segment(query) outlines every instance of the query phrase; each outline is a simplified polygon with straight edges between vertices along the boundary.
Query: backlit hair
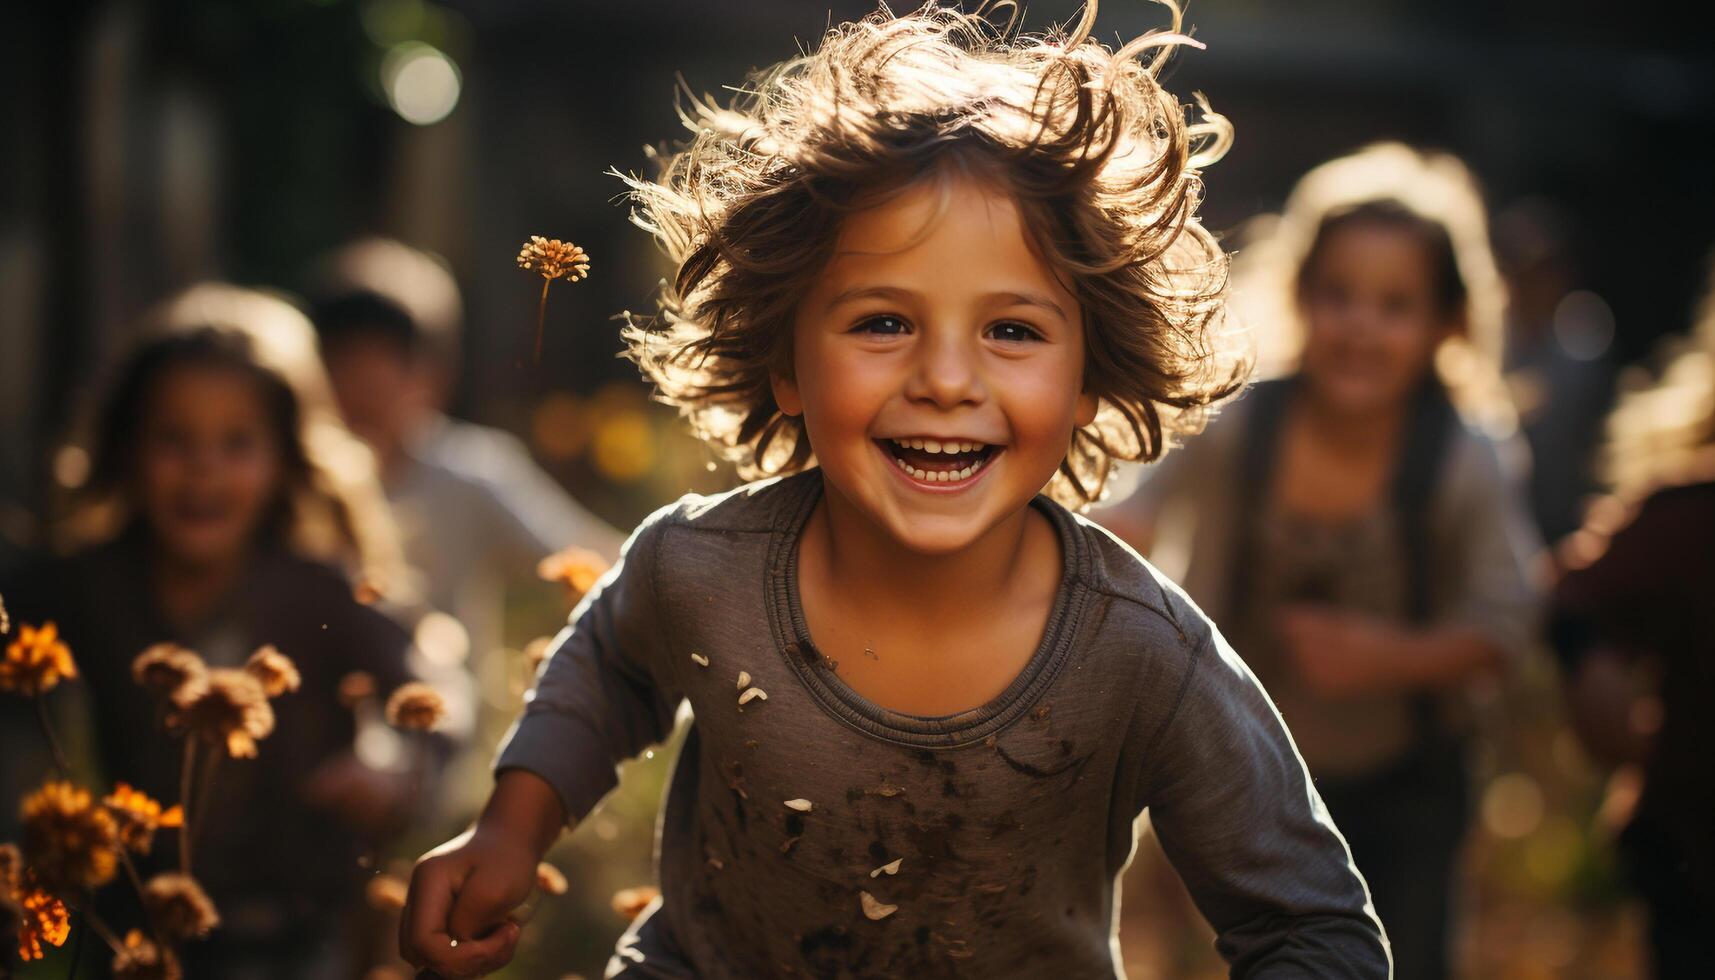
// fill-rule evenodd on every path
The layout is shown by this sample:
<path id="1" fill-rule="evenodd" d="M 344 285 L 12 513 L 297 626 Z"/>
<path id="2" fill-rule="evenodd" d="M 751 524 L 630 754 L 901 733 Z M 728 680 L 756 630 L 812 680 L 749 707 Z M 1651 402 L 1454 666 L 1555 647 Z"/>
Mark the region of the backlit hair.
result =
<path id="1" fill-rule="evenodd" d="M 1440 313 L 1462 320 L 1463 330 L 1448 339 L 1436 353 L 1436 370 L 1466 420 L 1502 436 L 1515 428 L 1517 419 L 1501 378 L 1504 290 L 1489 243 L 1486 209 L 1474 177 L 1460 160 L 1446 153 L 1429 153 L 1388 141 L 1321 164 L 1304 175 L 1294 187 L 1281 214 L 1261 216 L 1248 224 L 1234 263 L 1234 307 L 1239 319 L 1252 330 L 1257 345 L 1259 375 L 1278 376 L 1295 370 L 1305 336 L 1297 299 L 1302 277 L 1330 232 L 1353 221 L 1396 224 L 1422 235 L 1431 266 L 1431 284 Z"/>
<path id="2" fill-rule="evenodd" d="M 1224 330 L 1227 256 L 1195 217 L 1203 190 L 1198 169 L 1222 157 L 1231 142 L 1231 125 L 1204 104 L 1199 122 L 1157 83 L 1158 72 L 1171 49 L 1187 43 L 1177 5 L 1166 0 L 1173 26 L 1111 50 L 1091 37 L 1097 4 L 1090 2 L 1076 26 L 1034 36 L 993 20 L 991 10 L 967 14 L 934 5 L 897 17 L 885 10 L 831 29 L 813 52 L 758 73 L 729 106 L 687 95 L 680 113 L 693 138 L 663 159 L 657 178 L 626 177 L 637 207 L 633 220 L 656 237 L 678 269 L 661 293 L 661 319 L 627 327 L 629 354 L 702 438 L 750 478 L 805 469 L 815 461 L 801 420 L 781 413 L 770 388 L 773 375 L 791 376 L 792 326 L 798 302 L 828 263 L 843 216 L 922 179 L 962 169 L 1014 198 L 1036 249 L 1082 306 L 1087 351 L 1084 384 L 1101 399 L 1095 423 L 1079 429 L 1046 492 L 1069 507 L 1098 500 L 1114 460 L 1154 460 L 1174 435 L 1196 429 L 1209 405 L 1237 390 L 1249 371 L 1243 339 Z"/>

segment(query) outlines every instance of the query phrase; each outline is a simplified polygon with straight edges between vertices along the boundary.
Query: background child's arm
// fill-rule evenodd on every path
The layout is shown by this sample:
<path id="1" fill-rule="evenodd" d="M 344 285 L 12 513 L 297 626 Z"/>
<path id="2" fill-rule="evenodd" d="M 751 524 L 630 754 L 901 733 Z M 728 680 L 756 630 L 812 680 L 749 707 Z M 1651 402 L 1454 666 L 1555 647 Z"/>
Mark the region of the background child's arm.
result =
<path id="1" fill-rule="evenodd" d="M 1219 635 L 1213 633 L 1187 663 L 1175 708 L 1146 738 L 1140 791 L 1164 850 L 1201 911 L 1218 933 L 1217 947 L 1237 977 L 1386 978 L 1391 961 L 1365 885 L 1333 825 L 1280 718 L 1249 670 Z"/>

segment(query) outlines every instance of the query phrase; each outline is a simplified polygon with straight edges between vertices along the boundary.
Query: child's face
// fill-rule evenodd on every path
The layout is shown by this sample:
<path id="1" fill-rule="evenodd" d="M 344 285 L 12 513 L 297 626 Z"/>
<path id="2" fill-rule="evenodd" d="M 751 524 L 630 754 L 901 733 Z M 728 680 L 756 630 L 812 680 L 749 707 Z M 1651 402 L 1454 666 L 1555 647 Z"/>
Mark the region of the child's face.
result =
<path id="1" fill-rule="evenodd" d="M 158 379 L 148 399 L 137 448 L 136 494 L 142 515 L 169 556 L 187 564 L 216 564 L 240 554 L 277 492 L 282 478 L 282 454 L 255 380 L 229 368 L 192 365 L 171 368 Z"/>
<path id="2" fill-rule="evenodd" d="M 324 361 L 346 424 L 351 430 L 385 457 L 402 445 L 428 408 L 424 373 L 408 351 L 392 339 L 359 333 L 338 340 L 324 350 Z"/>
<path id="3" fill-rule="evenodd" d="M 775 380 L 775 395 L 784 412 L 801 415 L 830 491 L 840 495 L 901 545 L 922 554 L 959 551 L 1019 511 L 1045 486 L 1064 457 L 1074 428 L 1093 421 L 1097 399 L 1082 390 L 1085 350 L 1080 306 L 1028 245 L 1025 227 L 1011 198 L 971 179 L 958 176 L 943 183 L 924 181 L 844 220 L 833 258 L 799 306 L 795 327 L 794 378 Z"/>
<path id="4" fill-rule="evenodd" d="M 1365 413 L 1395 407 L 1409 397 L 1430 367 L 1436 347 L 1457 327 L 1437 306 L 1427 246 L 1411 230 L 1377 223 L 1357 223 L 1328 233 L 1301 288 L 1300 309 L 1307 329 L 1300 370 L 1320 400 L 1346 413 Z"/>

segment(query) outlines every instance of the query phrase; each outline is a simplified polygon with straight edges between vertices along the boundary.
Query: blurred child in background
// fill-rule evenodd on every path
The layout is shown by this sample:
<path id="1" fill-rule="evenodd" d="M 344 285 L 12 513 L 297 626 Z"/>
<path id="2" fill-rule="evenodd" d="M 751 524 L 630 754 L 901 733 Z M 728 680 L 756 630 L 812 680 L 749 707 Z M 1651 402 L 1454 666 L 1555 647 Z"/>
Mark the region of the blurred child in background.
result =
<path id="1" fill-rule="evenodd" d="M 1449 927 L 1458 851 L 1468 818 L 1462 744 L 1447 716 L 1454 696 L 1498 674 L 1524 654 L 1532 634 L 1536 596 L 1527 571 L 1538 544 L 1497 444 L 1476 426 L 1510 418 L 1497 380 L 1498 306 L 1480 202 L 1468 174 L 1455 159 L 1382 144 L 1313 170 L 1295 189 L 1282 216 L 1266 223 L 1235 263 L 1236 288 L 1258 335 L 1264 370 L 1282 374 L 1239 399 L 1205 432 L 1149 469 L 1137 494 L 1099 517 L 1173 570 L 1181 564 L 1188 593 L 1233 637 L 1274 699 L 1365 876 L 1390 937 L 1400 980 L 1448 976 Z M 1296 339 L 1266 332 L 1289 323 L 1303 328 Z"/>
<path id="2" fill-rule="evenodd" d="M 297 664 L 302 686 L 275 701 L 276 727 L 253 758 L 204 763 L 206 813 L 199 816 L 193 868 L 218 907 L 222 923 L 209 939 L 186 948 L 190 977 L 308 979 L 358 975 L 361 941 L 351 934 L 366 873 L 359 860 L 402 824 L 414 801 L 409 762 L 381 769 L 354 754 L 355 717 L 337 695 L 343 677 L 366 672 L 381 696 L 409 678 L 407 634 L 353 597 L 354 578 L 397 576 L 398 558 L 367 452 L 340 427 L 316 357 L 314 333 L 302 315 L 280 299 L 228 286 L 204 284 L 177 296 L 157 311 L 110 381 L 87 445 L 91 467 L 64 527 L 73 553 L 31 568 L 2 591 L 19 621 L 57 623 L 81 669 L 101 767 L 110 780 L 123 780 L 161 800 L 179 799 L 180 744 L 162 732 L 156 704 L 133 680 L 132 660 L 150 646 L 169 641 L 199 652 L 210 666 L 240 666 L 258 647 L 270 643 Z M 177 841 L 163 834 L 152 860 L 172 862 Z"/>
<path id="3" fill-rule="evenodd" d="M 1710 779 L 1709 750 L 1715 743 L 1715 272 L 1714 265 L 1694 335 L 1654 382 L 1623 394 L 1609 422 L 1610 440 L 1604 464 L 1615 493 L 1592 507 L 1585 526 L 1558 550 L 1565 573 L 1552 598 L 1551 634 L 1564 667 L 1571 716 L 1584 743 L 1598 763 L 1618 768 L 1614 799 L 1635 797 L 1619 843 L 1634 885 L 1649 907 L 1655 975 L 1666 979 L 1707 975 L 1706 936 L 1715 918 L 1715 779 Z"/>

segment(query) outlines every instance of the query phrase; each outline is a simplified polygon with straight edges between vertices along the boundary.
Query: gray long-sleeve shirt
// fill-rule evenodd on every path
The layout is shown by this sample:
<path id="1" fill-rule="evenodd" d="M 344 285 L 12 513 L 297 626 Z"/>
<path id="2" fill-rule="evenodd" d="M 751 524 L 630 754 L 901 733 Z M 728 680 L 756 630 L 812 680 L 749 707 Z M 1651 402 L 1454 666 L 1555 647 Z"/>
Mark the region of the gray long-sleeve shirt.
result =
<path id="1" fill-rule="evenodd" d="M 1134 821 L 1144 809 L 1238 977 L 1388 977 L 1390 956 L 1363 883 L 1276 711 L 1248 669 L 1188 598 L 1108 533 L 1041 497 L 1035 503 L 1058 532 L 1065 567 L 1051 617 L 1036 653 L 1004 694 L 980 708 L 936 718 L 895 713 L 866 700 L 842 682 L 812 646 L 797 593 L 797 540 L 823 489 L 819 471 L 707 498 L 690 496 L 652 516 L 631 538 L 623 560 L 574 612 L 496 764 L 535 771 L 556 789 L 573 820 L 581 819 L 616 784 L 615 765 L 669 734 L 680 702 L 688 699 L 695 718 L 667 792 L 660 838 L 661 906 L 627 938 L 614 965 L 629 976 L 1116 977 L 1116 882 L 1134 850 Z M 740 705 L 739 671 L 768 695 Z"/>

